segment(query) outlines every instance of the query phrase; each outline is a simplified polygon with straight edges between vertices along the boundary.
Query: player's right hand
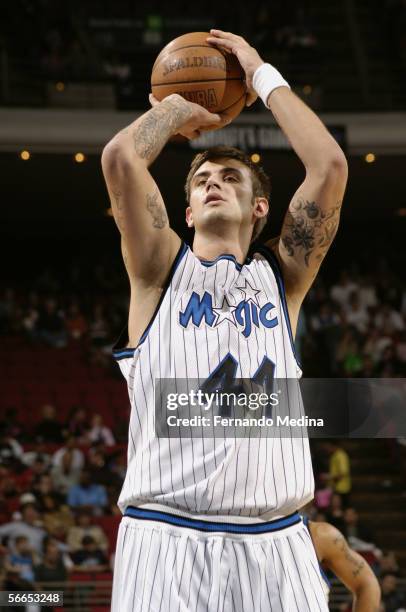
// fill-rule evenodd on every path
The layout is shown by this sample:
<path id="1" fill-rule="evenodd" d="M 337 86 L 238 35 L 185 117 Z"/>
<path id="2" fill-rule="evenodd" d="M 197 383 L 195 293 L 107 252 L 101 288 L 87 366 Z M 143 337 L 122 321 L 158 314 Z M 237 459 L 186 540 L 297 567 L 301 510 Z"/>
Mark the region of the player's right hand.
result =
<path id="1" fill-rule="evenodd" d="M 178 94 L 172 94 L 164 99 L 180 105 L 184 109 L 186 104 L 190 111 L 188 117 L 181 129 L 176 132 L 190 140 L 197 138 L 205 131 L 210 131 L 222 128 L 230 123 L 232 119 L 225 113 L 212 113 L 200 105 L 187 100 Z M 149 96 L 149 100 L 152 106 L 159 105 L 161 102 L 157 100 L 152 93 Z"/>

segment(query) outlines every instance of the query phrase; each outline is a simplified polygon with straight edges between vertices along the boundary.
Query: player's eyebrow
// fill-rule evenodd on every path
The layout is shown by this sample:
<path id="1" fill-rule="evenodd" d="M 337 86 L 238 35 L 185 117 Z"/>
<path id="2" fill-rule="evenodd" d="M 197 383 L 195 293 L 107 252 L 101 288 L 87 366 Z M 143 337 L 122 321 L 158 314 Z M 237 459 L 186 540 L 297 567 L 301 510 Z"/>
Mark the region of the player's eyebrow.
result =
<path id="1" fill-rule="evenodd" d="M 232 173 L 236 174 L 240 179 L 242 176 L 242 172 L 238 169 L 234 167 L 225 167 L 220 170 L 222 175 Z M 199 178 L 204 177 L 209 177 L 211 173 L 208 171 L 201 171 L 203 172 L 199 172 L 194 175 L 192 181 L 194 181 Z"/>
<path id="2" fill-rule="evenodd" d="M 242 172 L 238 169 L 234 167 L 226 167 L 221 170 L 222 175 L 223 174 L 229 174 L 230 172 L 235 174 L 239 176 L 241 179 L 242 175 Z"/>
<path id="3" fill-rule="evenodd" d="M 208 177 L 210 174 L 211 173 L 207 171 L 203 171 L 199 173 L 197 173 L 193 176 L 192 181 L 196 181 L 194 180 L 200 177 Z"/>

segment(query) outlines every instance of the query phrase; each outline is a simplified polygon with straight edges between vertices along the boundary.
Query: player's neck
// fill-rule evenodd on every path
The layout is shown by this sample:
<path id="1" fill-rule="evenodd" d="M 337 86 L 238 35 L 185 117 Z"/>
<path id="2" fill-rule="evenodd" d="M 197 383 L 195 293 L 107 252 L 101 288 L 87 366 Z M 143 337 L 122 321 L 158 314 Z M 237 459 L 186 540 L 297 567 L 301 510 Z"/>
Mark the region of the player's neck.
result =
<path id="1" fill-rule="evenodd" d="M 217 236 L 213 237 L 209 237 L 196 234 L 193 243 L 193 253 L 200 259 L 210 261 L 214 260 L 218 257 L 226 254 L 233 255 L 238 263 L 243 264 L 246 258 L 249 248 L 249 243 L 243 244 L 238 240 L 225 237 L 221 238 Z"/>

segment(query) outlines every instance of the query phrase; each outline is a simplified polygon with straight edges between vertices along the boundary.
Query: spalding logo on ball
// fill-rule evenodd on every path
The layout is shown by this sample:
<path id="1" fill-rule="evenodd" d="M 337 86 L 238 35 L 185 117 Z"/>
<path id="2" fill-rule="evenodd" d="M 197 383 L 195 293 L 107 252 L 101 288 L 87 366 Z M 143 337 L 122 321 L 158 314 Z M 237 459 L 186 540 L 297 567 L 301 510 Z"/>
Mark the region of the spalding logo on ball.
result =
<path id="1" fill-rule="evenodd" d="M 214 113 L 220 113 L 226 111 L 231 118 L 237 117 L 244 108 L 246 99 L 246 88 L 244 80 L 244 73 L 238 60 L 234 55 L 224 52 L 206 42 L 209 33 L 203 32 L 196 32 L 183 35 L 173 40 L 162 49 L 153 66 L 151 78 L 151 91 L 159 101 L 172 94 L 177 93 L 192 102 L 197 103 Z"/>

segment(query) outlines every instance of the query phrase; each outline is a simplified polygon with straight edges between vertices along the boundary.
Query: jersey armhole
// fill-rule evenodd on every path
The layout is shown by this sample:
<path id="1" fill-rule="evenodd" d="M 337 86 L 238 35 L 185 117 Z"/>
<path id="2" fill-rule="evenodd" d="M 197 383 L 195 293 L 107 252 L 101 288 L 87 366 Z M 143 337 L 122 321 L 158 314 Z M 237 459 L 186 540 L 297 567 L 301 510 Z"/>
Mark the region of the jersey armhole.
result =
<path id="1" fill-rule="evenodd" d="M 128 329 L 128 324 L 126 324 L 119 336 L 113 347 L 113 357 L 118 361 L 125 359 L 132 358 L 135 352 L 145 340 L 152 325 L 156 317 L 160 307 L 164 299 L 175 272 L 182 259 L 189 247 L 185 242 L 182 242 L 165 282 L 162 293 L 149 323 L 143 333 L 136 347 L 134 348 L 127 346 L 129 342 Z"/>
<path id="2" fill-rule="evenodd" d="M 297 365 L 300 371 L 302 371 L 302 367 L 296 351 L 290 319 L 286 297 L 285 287 L 282 270 L 276 256 L 269 247 L 264 244 L 257 244 L 252 254 L 257 252 L 263 256 L 270 265 L 275 277 L 282 306 L 292 349 Z"/>

